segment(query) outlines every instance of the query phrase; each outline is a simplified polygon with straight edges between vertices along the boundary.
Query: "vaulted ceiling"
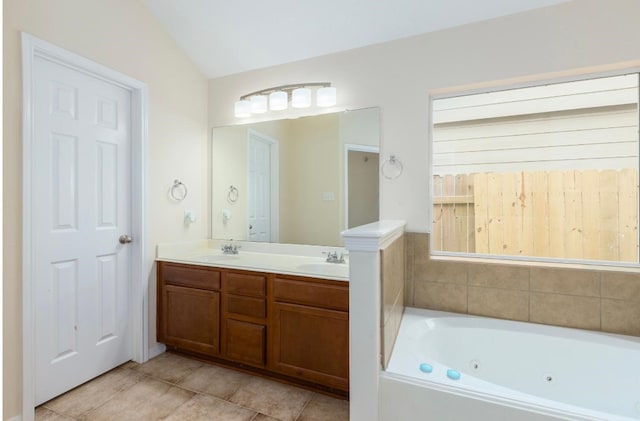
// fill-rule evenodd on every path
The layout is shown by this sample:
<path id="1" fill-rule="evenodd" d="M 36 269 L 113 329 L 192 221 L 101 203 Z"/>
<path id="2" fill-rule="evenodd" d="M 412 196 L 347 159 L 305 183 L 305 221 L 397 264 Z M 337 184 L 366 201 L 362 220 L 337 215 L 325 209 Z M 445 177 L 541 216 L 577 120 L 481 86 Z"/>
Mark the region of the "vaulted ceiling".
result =
<path id="1" fill-rule="evenodd" d="M 266 0 L 142 0 L 206 77 L 213 78 L 255 69 L 286 63 L 425 33 L 566 2 L 565 0 Z"/>

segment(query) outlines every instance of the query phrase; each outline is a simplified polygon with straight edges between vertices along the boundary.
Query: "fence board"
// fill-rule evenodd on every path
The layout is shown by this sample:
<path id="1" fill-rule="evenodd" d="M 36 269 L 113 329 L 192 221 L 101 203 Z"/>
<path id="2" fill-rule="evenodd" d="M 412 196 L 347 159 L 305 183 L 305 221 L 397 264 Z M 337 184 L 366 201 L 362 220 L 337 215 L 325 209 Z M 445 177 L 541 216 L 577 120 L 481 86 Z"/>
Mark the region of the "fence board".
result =
<path id="1" fill-rule="evenodd" d="M 519 254 L 518 250 L 519 246 L 518 229 L 520 216 L 518 211 L 519 207 L 516 206 L 518 193 L 517 192 L 517 174 L 514 173 L 499 174 L 502 184 L 502 216 L 503 220 L 502 229 L 503 233 L 502 238 L 502 251 L 495 250 L 494 253 L 498 253 L 511 255 L 515 255 Z"/>
<path id="2" fill-rule="evenodd" d="M 436 174 L 433 181 L 433 191 L 434 201 L 431 240 L 434 249 L 439 250 L 445 250 L 442 243 L 442 232 L 444 228 L 442 222 L 443 203 L 436 199 L 443 197 L 442 188 L 442 177 Z"/>
<path id="3" fill-rule="evenodd" d="M 620 252 L 619 261 L 638 262 L 637 232 L 638 200 L 637 192 L 638 180 L 637 172 L 630 169 L 624 169 L 619 172 L 618 176 L 618 180 L 620 187 L 620 192 L 618 200 L 619 218 L 619 226 L 618 230 L 620 243 Z"/>
<path id="4" fill-rule="evenodd" d="M 549 251 L 551 256 L 560 256 L 564 255 L 565 245 L 565 237 L 563 233 L 564 229 L 564 184 L 564 180 L 562 172 L 558 171 L 552 171 L 548 173 L 549 226 Z"/>
<path id="5" fill-rule="evenodd" d="M 634 169 L 618 170 L 581 170 L 537 172 L 491 173 L 438 176 L 434 177 L 434 191 L 439 193 L 434 199 L 434 225 L 432 236 L 434 249 L 485 254 L 532 256 L 638 262 L 638 172 Z"/>
<path id="6" fill-rule="evenodd" d="M 457 235 L 456 231 L 457 229 L 454 212 L 455 210 L 454 205 L 443 206 L 442 211 L 442 223 L 445 228 L 442 238 L 443 246 L 448 250 L 452 250 L 457 251 L 456 239 Z M 453 175 L 447 175 L 443 177 L 442 191 L 445 196 L 450 196 L 455 195 L 455 180 Z"/>
<path id="7" fill-rule="evenodd" d="M 473 174 L 474 198 L 474 214 L 475 236 L 475 247 L 476 253 L 485 254 L 489 254 L 489 239 L 488 235 L 489 231 L 488 226 L 488 211 L 486 199 L 488 195 L 487 187 L 488 179 L 488 175 L 485 173 Z"/>
<path id="8" fill-rule="evenodd" d="M 607 170 L 599 172 L 600 210 L 600 255 L 605 260 L 616 260 L 619 254 L 618 235 L 618 188 L 617 171 L 613 170 Z"/>
<path id="9" fill-rule="evenodd" d="M 530 189 L 533 203 L 533 213 L 535 216 L 535 224 L 539 224 L 545 227 L 549 226 L 549 209 L 548 186 L 548 176 L 546 172 L 533 172 L 531 178 L 532 185 Z M 534 229 L 534 221 L 532 221 L 531 228 L 534 232 L 533 247 L 533 256 L 546 256 L 550 255 L 550 245 L 549 230 L 545 229 Z"/>
<path id="10" fill-rule="evenodd" d="M 488 248 L 490 254 L 502 254 L 503 244 L 503 227 L 502 223 L 503 209 L 502 202 L 503 198 L 502 191 L 502 182 L 500 174 L 494 173 L 489 173 L 487 183 L 487 195 L 486 199 L 487 203 L 488 231 L 489 241 Z"/>
<path id="11" fill-rule="evenodd" d="M 583 229 L 583 257 L 587 259 L 598 259 L 599 253 L 600 222 L 599 220 L 600 196 L 598 191 L 599 179 L 597 171 L 585 171 L 582 176 L 584 188 L 582 194 L 583 222 L 582 231 Z"/>
<path id="12" fill-rule="evenodd" d="M 475 251 L 474 220 L 472 175 L 456 175 L 434 176 L 434 198 L 433 221 L 432 242 L 435 249 L 459 252 L 468 252 L 472 253 Z"/>
<path id="13" fill-rule="evenodd" d="M 564 224 L 565 248 L 565 257 L 579 259 L 583 257 L 583 233 L 582 228 L 583 224 L 582 211 L 582 175 L 580 171 L 568 171 L 563 174 L 565 217 Z"/>

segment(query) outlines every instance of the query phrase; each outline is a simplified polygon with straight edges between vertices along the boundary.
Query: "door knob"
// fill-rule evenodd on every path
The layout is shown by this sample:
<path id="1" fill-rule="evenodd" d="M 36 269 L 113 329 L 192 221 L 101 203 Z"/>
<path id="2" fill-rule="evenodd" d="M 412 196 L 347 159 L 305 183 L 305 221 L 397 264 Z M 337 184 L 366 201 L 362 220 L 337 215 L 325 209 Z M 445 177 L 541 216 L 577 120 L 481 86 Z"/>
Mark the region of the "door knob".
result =
<path id="1" fill-rule="evenodd" d="M 122 244 L 132 243 L 133 239 L 131 236 L 122 234 L 119 238 L 119 242 Z"/>
<path id="2" fill-rule="evenodd" d="M 249 225 L 249 228 L 250 230 L 254 228 L 253 227 L 252 225 Z"/>

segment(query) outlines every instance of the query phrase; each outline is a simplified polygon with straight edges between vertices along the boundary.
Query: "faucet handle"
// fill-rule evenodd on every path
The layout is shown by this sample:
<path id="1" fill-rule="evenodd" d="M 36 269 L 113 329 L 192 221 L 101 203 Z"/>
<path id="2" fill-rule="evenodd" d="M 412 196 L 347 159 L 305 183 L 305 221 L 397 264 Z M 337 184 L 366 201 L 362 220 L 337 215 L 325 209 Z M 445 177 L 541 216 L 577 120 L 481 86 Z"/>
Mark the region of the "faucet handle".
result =
<path id="1" fill-rule="evenodd" d="M 344 258 L 343 254 L 338 255 L 337 251 L 332 251 L 328 252 L 323 252 L 323 254 L 327 254 L 327 256 L 326 261 L 332 263 L 344 263 Z"/>

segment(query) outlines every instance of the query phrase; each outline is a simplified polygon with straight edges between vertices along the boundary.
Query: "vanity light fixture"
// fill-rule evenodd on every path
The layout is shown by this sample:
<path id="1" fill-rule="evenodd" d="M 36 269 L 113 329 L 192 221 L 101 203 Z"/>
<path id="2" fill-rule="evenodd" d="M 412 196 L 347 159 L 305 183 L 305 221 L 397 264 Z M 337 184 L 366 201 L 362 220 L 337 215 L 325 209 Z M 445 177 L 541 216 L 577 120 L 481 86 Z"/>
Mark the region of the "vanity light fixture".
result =
<path id="1" fill-rule="evenodd" d="M 235 102 L 234 115 L 239 118 L 249 117 L 253 114 L 258 114 L 266 112 L 267 108 L 272 111 L 287 110 L 290 100 L 292 108 L 307 108 L 312 106 L 312 88 L 318 88 L 316 91 L 316 106 L 321 107 L 328 107 L 337 104 L 337 91 L 335 87 L 331 87 L 331 83 L 325 82 L 319 82 L 317 83 L 304 83 L 288 85 L 284 85 L 253 92 L 242 96 Z"/>

